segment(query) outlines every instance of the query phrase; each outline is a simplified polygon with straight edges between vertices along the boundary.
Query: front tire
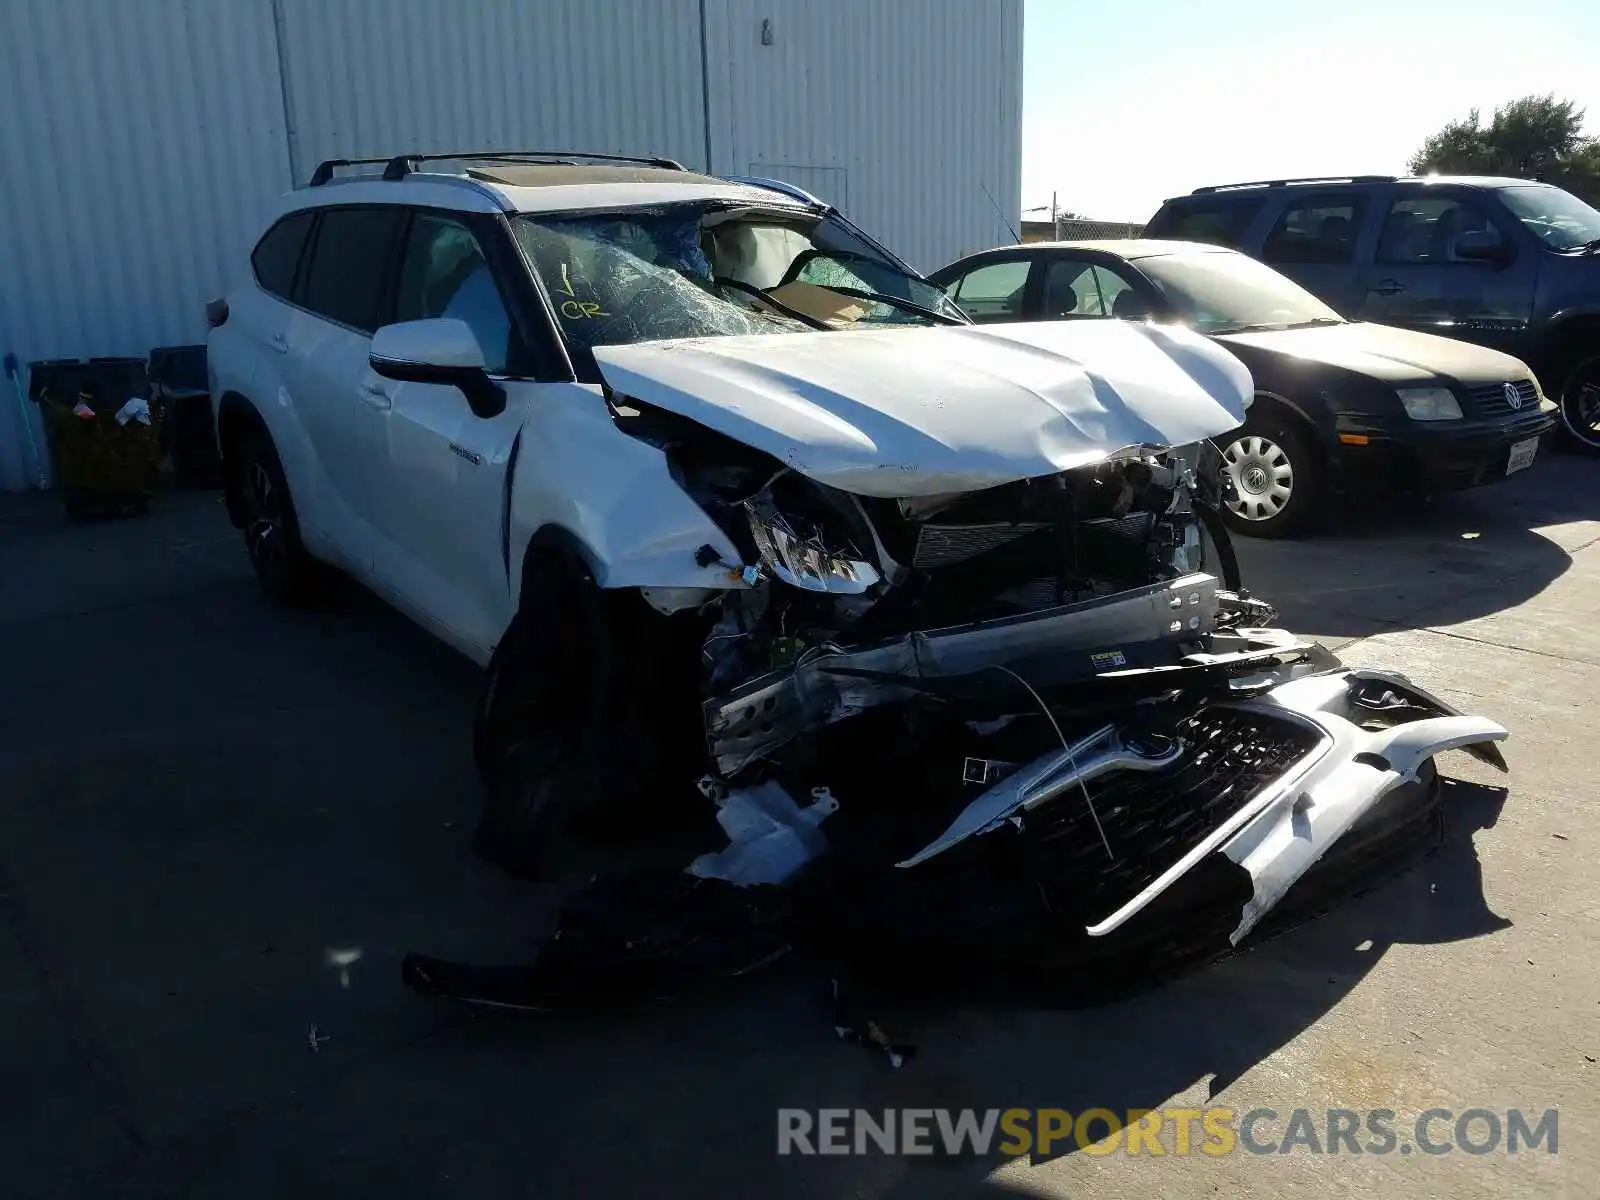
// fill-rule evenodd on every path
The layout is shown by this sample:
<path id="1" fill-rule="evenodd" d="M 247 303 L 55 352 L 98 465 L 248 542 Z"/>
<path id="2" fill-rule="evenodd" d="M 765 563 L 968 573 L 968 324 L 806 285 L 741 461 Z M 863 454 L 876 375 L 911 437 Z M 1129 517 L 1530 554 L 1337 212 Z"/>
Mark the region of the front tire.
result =
<path id="1" fill-rule="evenodd" d="M 1582 452 L 1592 455 L 1600 455 L 1600 354 L 1577 362 L 1563 377 L 1559 402 L 1561 421 L 1569 440 Z"/>
<path id="2" fill-rule="evenodd" d="M 594 801 L 598 780 L 592 767 L 604 750 L 597 744 L 610 670 L 610 646 L 603 627 L 598 591 L 590 574 L 552 555 L 535 564 L 519 610 L 490 658 L 474 722 L 473 752 L 485 789 L 484 805 L 472 842 L 477 856 L 519 878 L 544 878 L 551 850 L 573 818 Z"/>
<path id="3" fill-rule="evenodd" d="M 1322 467 L 1320 455 L 1306 432 L 1295 421 L 1276 412 L 1262 410 L 1259 401 L 1243 427 L 1226 440 L 1219 439 L 1224 469 L 1232 481 L 1234 495 L 1226 501 L 1223 514 L 1230 529 L 1245 535 L 1268 538 L 1294 536 L 1310 529 L 1322 488 Z"/>

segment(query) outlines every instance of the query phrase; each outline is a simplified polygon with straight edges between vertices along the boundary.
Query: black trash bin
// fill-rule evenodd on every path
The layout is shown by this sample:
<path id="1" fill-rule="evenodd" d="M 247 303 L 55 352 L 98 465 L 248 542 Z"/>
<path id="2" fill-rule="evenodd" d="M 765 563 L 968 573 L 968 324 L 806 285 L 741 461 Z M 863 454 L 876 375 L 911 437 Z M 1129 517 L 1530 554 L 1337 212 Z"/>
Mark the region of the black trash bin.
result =
<path id="1" fill-rule="evenodd" d="M 142 512 L 157 488 L 160 457 L 160 408 L 153 401 L 143 358 L 100 358 L 87 361 L 55 360 L 30 364 L 30 395 L 42 406 L 56 482 L 70 518 Z"/>
<path id="2" fill-rule="evenodd" d="M 164 415 L 164 448 L 169 456 L 175 481 L 183 487 L 210 488 L 221 486 L 221 463 L 216 438 L 204 345 L 155 348 L 149 358 L 149 377 L 155 398 L 160 402 Z"/>

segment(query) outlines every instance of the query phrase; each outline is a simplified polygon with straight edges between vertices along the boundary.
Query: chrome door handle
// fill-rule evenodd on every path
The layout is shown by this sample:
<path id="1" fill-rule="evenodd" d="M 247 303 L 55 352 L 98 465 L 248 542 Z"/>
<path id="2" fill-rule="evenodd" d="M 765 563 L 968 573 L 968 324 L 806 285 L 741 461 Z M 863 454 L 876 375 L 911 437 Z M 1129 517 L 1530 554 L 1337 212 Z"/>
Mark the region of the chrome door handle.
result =
<path id="1" fill-rule="evenodd" d="M 1377 285 L 1368 290 L 1381 295 L 1391 295 L 1406 291 L 1405 286 L 1393 278 L 1380 280 Z"/>
<path id="2" fill-rule="evenodd" d="M 382 387 L 369 383 L 362 383 L 358 389 L 364 401 L 375 408 L 382 410 L 388 410 L 392 408 L 392 399 Z"/>
<path id="3" fill-rule="evenodd" d="M 285 335 L 278 333 L 269 336 L 269 345 L 275 352 L 287 354 L 289 348 Z"/>

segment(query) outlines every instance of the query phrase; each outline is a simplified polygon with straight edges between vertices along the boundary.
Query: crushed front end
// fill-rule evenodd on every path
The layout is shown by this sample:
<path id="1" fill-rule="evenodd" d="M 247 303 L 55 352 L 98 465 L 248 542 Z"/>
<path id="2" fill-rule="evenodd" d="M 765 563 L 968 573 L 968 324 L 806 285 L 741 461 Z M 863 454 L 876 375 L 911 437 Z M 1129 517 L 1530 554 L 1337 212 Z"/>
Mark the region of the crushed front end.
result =
<path id="1" fill-rule="evenodd" d="M 639 588 L 659 625 L 637 643 L 678 668 L 666 690 L 704 735 L 694 749 L 708 839 L 684 871 L 585 888 L 535 967 L 485 975 L 432 959 L 411 959 L 406 980 L 424 992 L 534 1007 L 585 1006 L 745 973 L 796 946 L 853 965 L 960 986 L 976 976 L 1015 972 L 1054 984 L 1130 981 L 1237 946 L 1267 919 L 1378 865 L 1431 820 L 1437 798 L 1432 756 L 1463 747 L 1503 769 L 1500 724 L 1461 714 L 1401 677 L 1345 668 L 1326 650 L 1274 626 L 1274 610 L 1244 590 L 1219 511 L 1226 483 L 1210 438 L 1238 425 L 1249 384 L 1229 377 L 1230 406 L 1212 412 L 1157 370 L 1127 376 L 1125 412 L 1109 402 L 1105 381 L 1076 368 L 1010 395 L 1016 428 L 991 440 L 981 424 L 890 380 L 866 401 L 834 389 L 843 367 L 813 353 L 786 364 L 723 338 L 718 352 L 681 343 L 632 354 L 607 403 L 619 430 L 659 450 L 675 482 L 709 521 L 693 584 Z M 898 436 L 946 467 L 900 475 L 880 457 L 888 415 Z M 1120 435 L 1166 427 L 1194 435 L 1167 445 Z M 975 354 L 969 330 L 948 336 L 950 364 Z M 873 341 L 828 340 L 869 365 Z M 1121 331 L 1136 349 L 1164 333 Z M 1174 362 L 1204 347 L 1165 346 Z M 1034 369 L 1039 349 L 1008 350 Z M 784 442 L 801 418 L 811 440 Z"/>

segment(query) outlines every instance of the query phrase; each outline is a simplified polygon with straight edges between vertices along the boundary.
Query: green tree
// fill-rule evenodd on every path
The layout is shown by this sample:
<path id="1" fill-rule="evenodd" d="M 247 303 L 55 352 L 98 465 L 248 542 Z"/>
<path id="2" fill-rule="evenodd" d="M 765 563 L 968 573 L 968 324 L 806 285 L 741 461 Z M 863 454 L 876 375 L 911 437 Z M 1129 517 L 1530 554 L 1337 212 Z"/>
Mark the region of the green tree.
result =
<path id="1" fill-rule="evenodd" d="M 1407 165 L 1413 174 L 1437 173 L 1499 175 L 1541 180 L 1564 188 L 1592 203 L 1600 202 L 1600 140 L 1583 134 L 1585 112 L 1569 100 L 1558 100 L 1552 95 L 1531 95 L 1497 107 L 1491 120 L 1485 124 L 1476 108 L 1465 119 L 1451 122 L 1427 139 Z"/>

